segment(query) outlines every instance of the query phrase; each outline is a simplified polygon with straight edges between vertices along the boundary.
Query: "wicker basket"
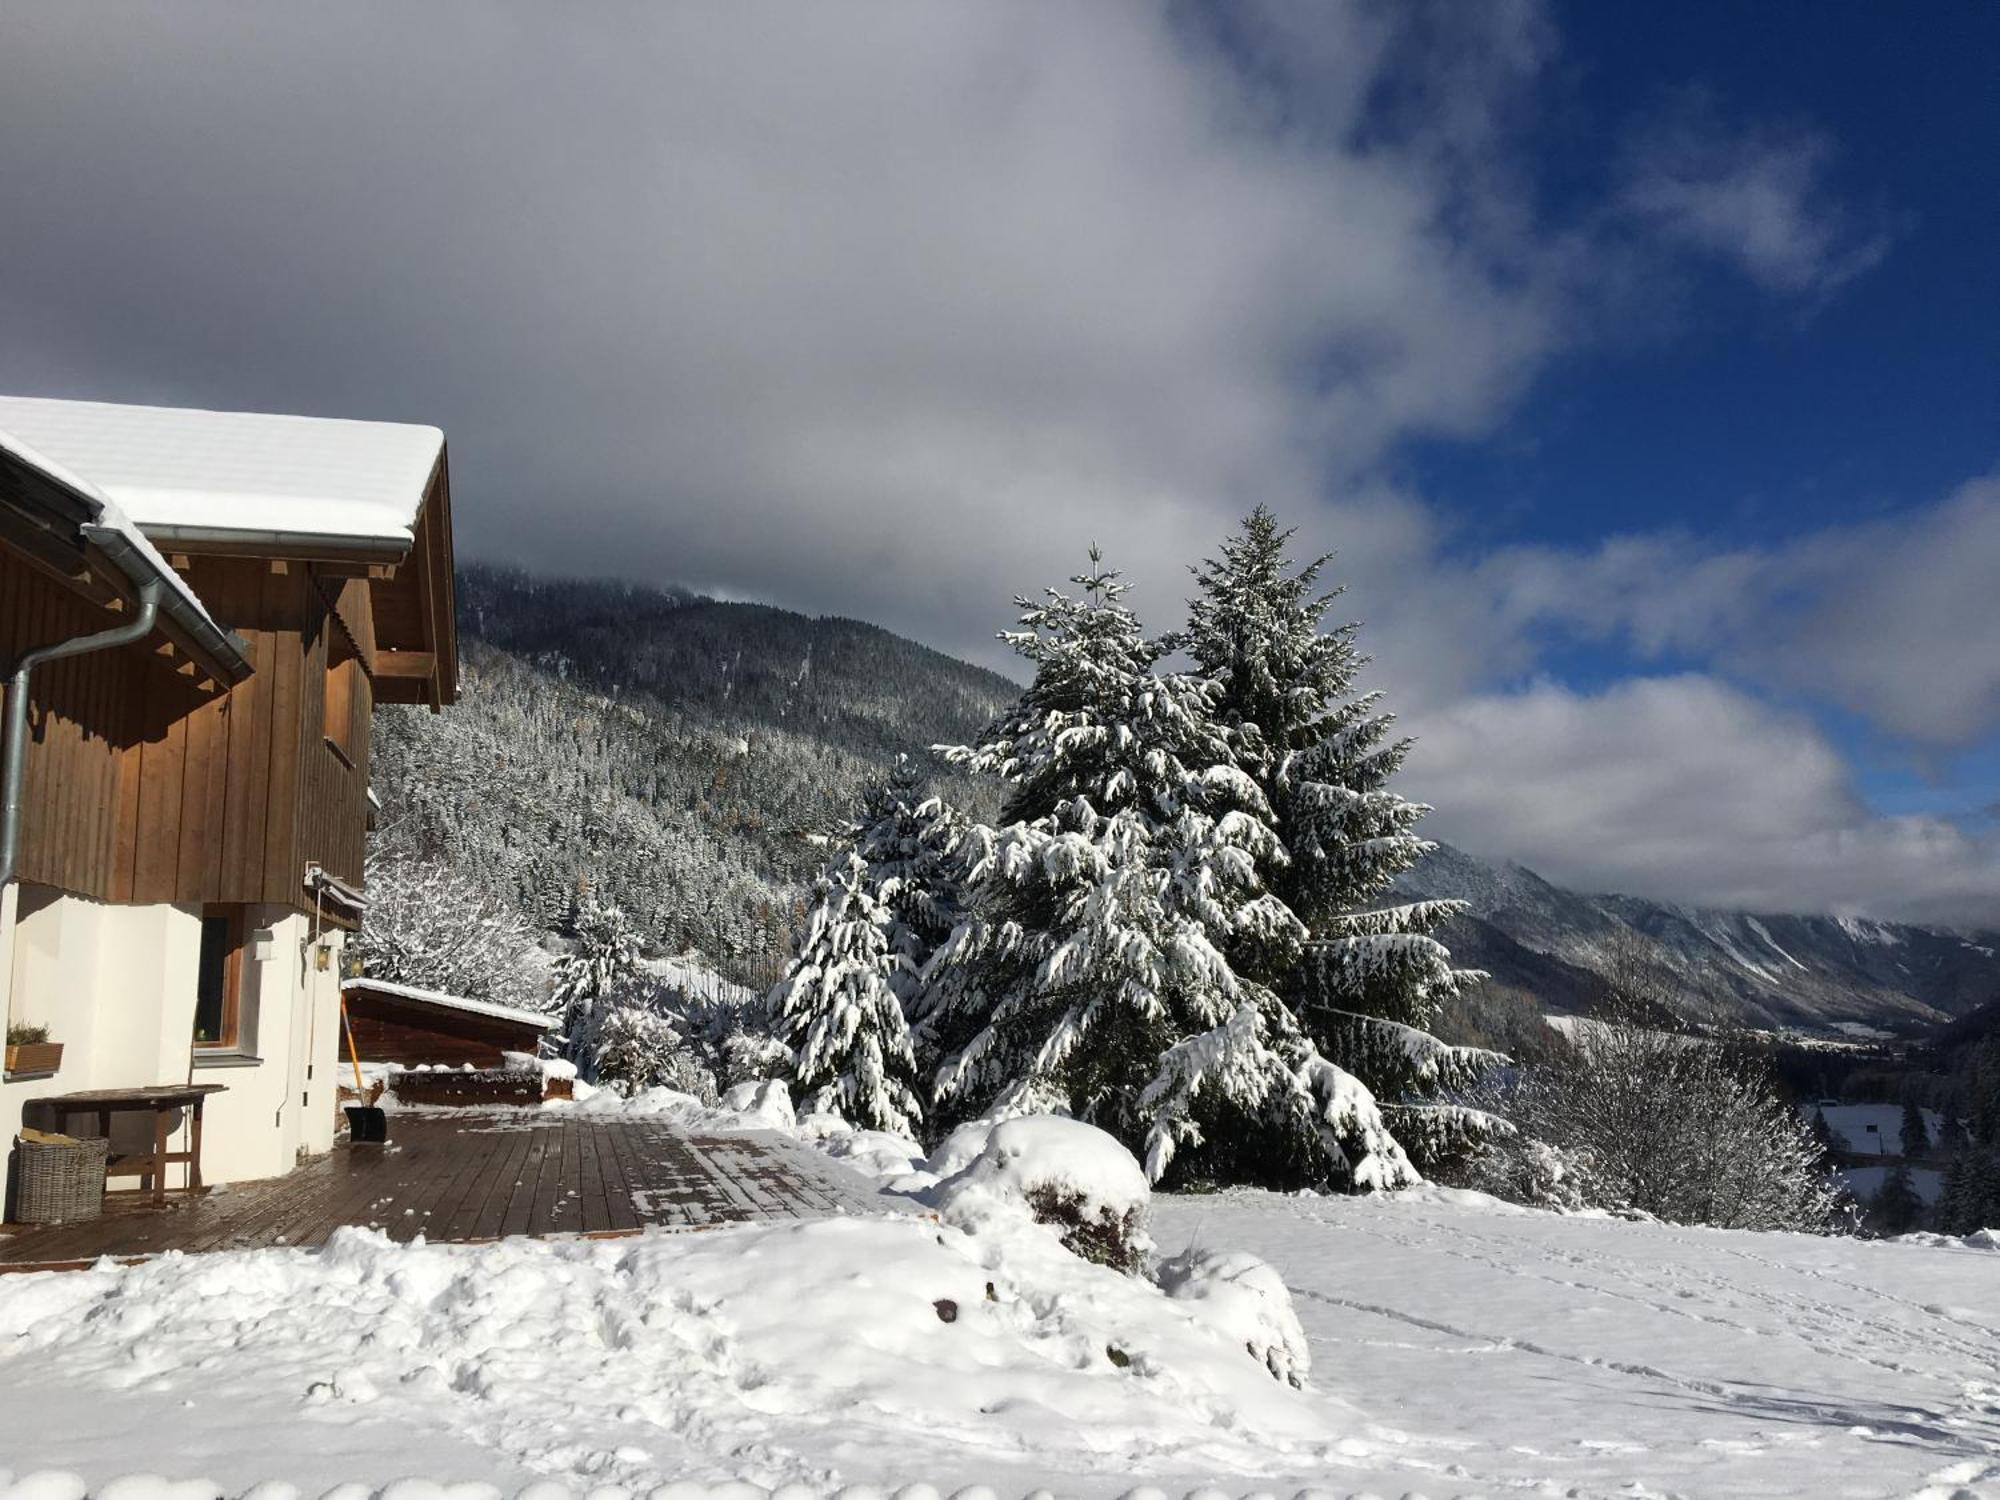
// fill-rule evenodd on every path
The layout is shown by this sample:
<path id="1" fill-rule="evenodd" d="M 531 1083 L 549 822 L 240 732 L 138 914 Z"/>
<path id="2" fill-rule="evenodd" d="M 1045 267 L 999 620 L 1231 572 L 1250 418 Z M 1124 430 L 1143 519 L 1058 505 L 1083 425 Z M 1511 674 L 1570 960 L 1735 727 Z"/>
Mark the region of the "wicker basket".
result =
<path id="1" fill-rule="evenodd" d="M 85 1138 L 59 1144 L 20 1140 L 17 1145 L 17 1180 L 16 1217 L 20 1223 L 47 1224 L 97 1218 L 102 1212 L 109 1144 L 104 1138 Z"/>

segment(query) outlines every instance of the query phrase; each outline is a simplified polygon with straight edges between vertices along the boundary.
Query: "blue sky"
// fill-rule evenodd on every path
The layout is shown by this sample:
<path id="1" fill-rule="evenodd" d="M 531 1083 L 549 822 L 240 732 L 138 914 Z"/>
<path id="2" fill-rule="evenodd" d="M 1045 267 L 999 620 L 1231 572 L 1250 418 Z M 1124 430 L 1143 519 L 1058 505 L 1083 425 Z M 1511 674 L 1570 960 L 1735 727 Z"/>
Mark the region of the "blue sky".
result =
<path id="1" fill-rule="evenodd" d="M 1569 2 L 1550 12 L 1565 56 L 1531 140 L 1552 217 L 1590 213 L 1613 169 L 1605 150 L 1638 116 L 1690 107 L 1821 144 L 1818 190 L 1856 240 L 1877 242 L 1879 257 L 1837 286 L 1777 298 L 1727 264 L 1681 266 L 1664 273 L 1656 323 L 1636 330 L 1630 344 L 1585 352 L 1550 370 L 1497 428 L 1470 440 L 1416 440 L 1403 455 L 1413 482 L 1458 519 L 1458 547 L 1471 551 L 1527 540 L 1583 546 L 1613 531 L 1683 530 L 1718 545 L 1767 546 L 1829 526 L 1920 512 L 1958 484 L 2000 463 L 2000 202 L 1990 177 L 2000 145 L 2000 95 L 1990 69 L 2000 50 L 2000 7 L 1955 3 L 1911 14 L 1857 4 L 1613 6 Z M 2000 801 L 2000 739 L 1987 734 L 1968 746 L 1915 743 L 1809 698 L 1794 698 L 1850 756 L 1859 787 L 1881 811 L 1982 817 Z M 1559 641 L 1534 666 L 1583 688 L 1695 661 L 1636 658 L 1616 641 Z M 1936 661 L 1910 662 L 1912 672 L 1949 672 L 1949 641 Z"/>
<path id="2" fill-rule="evenodd" d="M 1639 116 L 1703 95 L 1721 116 L 1814 135 L 1827 145 L 1820 191 L 1883 245 L 1880 260 L 1839 287 L 1801 299 L 1769 296 L 1725 265 L 1683 266 L 1665 276 L 1668 301 L 1648 346 L 1604 351 L 1551 371 L 1494 435 L 1471 444 L 1418 449 L 1411 462 L 1425 484 L 1471 514 L 1497 517 L 1490 536 L 1577 540 L 1606 528 L 1681 526 L 1723 539 L 1770 540 L 1814 525 L 1887 513 L 1925 502 L 2000 458 L 2000 200 L 1990 178 L 2000 143 L 2000 97 L 1991 68 L 2000 51 L 2000 7 L 1956 2 L 1904 13 L 1856 3 L 1799 6 L 1698 3 L 1661 6 L 1570 3 L 1553 11 L 1567 59 L 1550 82 L 1550 116 L 1531 135 L 1553 217 L 1589 212 L 1612 168 L 1606 148 Z"/>
<path id="3" fill-rule="evenodd" d="M 0 193 L 21 205 L 0 245 L 0 389 L 34 394 L 427 421 L 448 431 L 461 553 L 855 616 L 1001 667 L 1012 596 L 1061 581 L 1101 542 L 1155 629 L 1178 623 L 1188 567 L 1258 502 L 1297 524 L 1301 550 L 1333 548 L 1381 690 L 1418 741 L 1404 778 L 1440 836 L 1574 885 L 1714 904 L 2000 923 L 2000 407 L 2000 239 L 1990 167 L 2000 143 L 2000 7 L 1969 0 L 1900 11 L 1856 3 L 1626 5 L 1523 0 L 854 4 L 350 0 L 346 5 L 23 1 L 0 10 Z"/>

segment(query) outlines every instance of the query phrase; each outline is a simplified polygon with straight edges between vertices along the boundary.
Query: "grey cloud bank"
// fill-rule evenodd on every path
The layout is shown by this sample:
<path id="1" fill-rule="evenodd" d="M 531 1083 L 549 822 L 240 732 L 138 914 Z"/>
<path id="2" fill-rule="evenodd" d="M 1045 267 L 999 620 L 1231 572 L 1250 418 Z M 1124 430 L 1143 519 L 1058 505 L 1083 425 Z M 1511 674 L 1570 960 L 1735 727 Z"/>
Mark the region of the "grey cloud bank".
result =
<path id="1" fill-rule="evenodd" d="M 1807 538 L 1783 558 L 1731 558 L 1655 538 L 1590 553 L 1450 560 L 1446 520 L 1384 475 L 1397 444 L 1415 435 L 1484 433 L 1567 347 L 1635 244 L 1538 226 L 1506 144 L 1557 41 L 1534 6 L 1386 9 L 1242 7 L 1219 39 L 1154 6 L 435 5 L 10 7 L 0 18 L 0 182 L 18 213 L 0 247 L 0 388 L 31 393 L 427 420 L 451 434 L 464 551 L 556 571 L 612 573 L 859 616 L 992 664 L 1011 596 L 1071 573 L 1093 538 L 1129 573 L 1155 626 L 1175 623 L 1186 565 L 1259 500 L 1298 520 L 1301 549 L 1336 545 L 1383 682 L 1428 738 L 1412 776 L 1476 840 L 1600 883 L 1714 900 L 1718 881 L 1792 905 L 1906 911 L 1916 853 L 1856 800 L 1844 762 L 1808 723 L 1787 719 L 1782 756 L 1743 755 L 1730 772 L 1806 828 L 1857 828 L 1875 871 L 1824 879 L 1809 839 L 1781 861 L 1739 820 L 1688 821 L 1690 735 L 1623 736 L 1636 700 L 1531 688 L 1540 630 L 1659 632 L 1712 653 L 1720 671 L 1879 714 L 1892 733 L 1961 744 L 2000 721 L 1989 658 L 1982 697 L 1949 700 L 1898 666 L 1957 628 L 1994 539 L 1984 490 L 1942 505 L 1926 524 L 1958 582 L 1901 615 L 1894 568 L 1935 571 L 1912 547 Z M 1603 220 L 1741 262 L 1753 280 L 1817 292 L 1861 271 L 1855 234 L 1814 195 L 1818 143 L 1679 130 L 1635 146 L 1630 184 Z M 1499 815 L 1526 804 L 1507 767 L 1554 809 L 1578 787 L 1652 781 L 1618 806 L 1631 834 L 1580 859 L 1589 829 L 1577 819 Z M 1926 872 L 1923 910 L 1968 916 L 2000 899 L 1992 852 L 1965 835 L 1948 877 Z M 1737 688 L 1699 678 L 1632 690 L 1683 707 L 1704 692 L 1750 745 L 1773 711 Z M 1747 618 L 1736 581 L 1782 576 L 1805 603 Z M 1576 756 L 1495 756 L 1554 737 Z"/>

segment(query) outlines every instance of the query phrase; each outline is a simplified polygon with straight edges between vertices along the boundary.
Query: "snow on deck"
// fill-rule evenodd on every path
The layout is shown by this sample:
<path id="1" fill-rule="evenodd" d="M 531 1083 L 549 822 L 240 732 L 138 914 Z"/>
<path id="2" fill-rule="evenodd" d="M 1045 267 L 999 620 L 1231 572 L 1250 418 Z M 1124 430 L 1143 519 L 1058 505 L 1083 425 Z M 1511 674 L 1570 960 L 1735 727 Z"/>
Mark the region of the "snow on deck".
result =
<path id="1" fill-rule="evenodd" d="M 108 495 L 142 530 L 272 532 L 407 544 L 444 440 L 434 426 L 0 396 L 0 427 Z"/>

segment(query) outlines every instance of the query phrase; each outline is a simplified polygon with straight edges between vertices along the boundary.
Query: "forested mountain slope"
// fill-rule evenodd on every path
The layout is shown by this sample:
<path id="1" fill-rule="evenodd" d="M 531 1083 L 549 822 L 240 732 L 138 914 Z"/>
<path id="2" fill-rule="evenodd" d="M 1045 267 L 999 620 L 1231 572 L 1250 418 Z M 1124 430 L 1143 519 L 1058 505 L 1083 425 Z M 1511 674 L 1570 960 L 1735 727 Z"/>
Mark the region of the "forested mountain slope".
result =
<path id="1" fill-rule="evenodd" d="M 383 803 L 374 849 L 443 860 L 544 927 L 558 926 L 584 887 L 626 908 L 650 941 L 665 949 L 700 947 L 732 978 L 762 984 L 783 960 L 801 896 L 826 855 L 816 839 L 851 817 L 865 784 L 885 773 L 897 753 L 970 737 L 1014 690 L 1004 679 L 867 625 L 609 583 L 544 581 L 474 567 L 461 576 L 462 701 L 445 714 L 385 707 L 377 715 L 374 786 Z"/>
<path id="2" fill-rule="evenodd" d="M 760 985 L 776 975 L 804 892 L 825 855 L 816 840 L 851 816 L 863 787 L 905 751 L 970 739 L 1018 690 L 1008 680 L 863 623 L 610 582 L 537 580 L 519 572 L 470 567 L 459 581 L 465 691 L 447 714 L 388 708 L 378 712 L 375 787 L 384 804 L 376 848 L 444 859 L 545 927 L 559 925 L 582 884 L 625 907 L 659 948 L 700 947 L 729 977 Z M 1905 925 L 1713 910 L 1567 891 L 1516 865 L 1484 862 L 1446 845 L 1403 879 L 1408 894 L 1465 899 L 1471 909 L 1444 933 L 1457 958 L 1559 1010 L 1584 1010 L 1611 948 L 1628 929 L 1652 938 L 1695 998 L 1753 1024 L 1919 1026 L 1967 1013 L 2000 997 L 2000 934 L 1966 935 Z M 954 797 L 977 796 L 970 782 L 951 780 Z"/>

